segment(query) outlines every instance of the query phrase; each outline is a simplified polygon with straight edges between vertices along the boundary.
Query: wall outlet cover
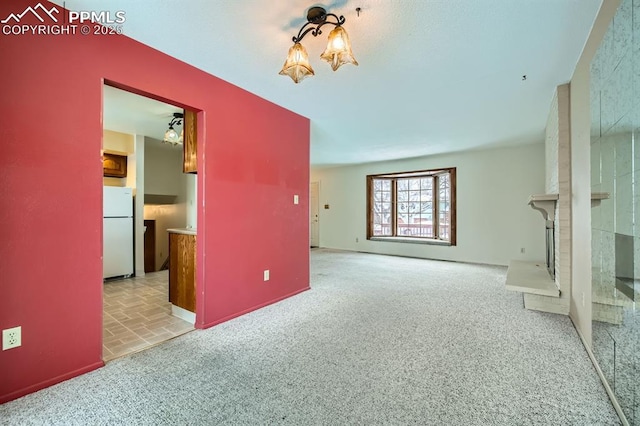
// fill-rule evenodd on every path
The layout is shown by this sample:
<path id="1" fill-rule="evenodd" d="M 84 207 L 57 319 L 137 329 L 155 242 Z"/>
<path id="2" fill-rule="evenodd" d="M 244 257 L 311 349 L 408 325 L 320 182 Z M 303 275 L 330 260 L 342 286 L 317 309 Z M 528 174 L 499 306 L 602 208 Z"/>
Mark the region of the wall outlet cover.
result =
<path id="1" fill-rule="evenodd" d="M 268 270 L 264 270 L 263 277 L 264 281 L 269 281 L 270 277 L 270 271 Z"/>
<path id="2" fill-rule="evenodd" d="M 6 350 L 14 348 L 21 346 L 21 326 L 3 330 L 2 335 L 3 340 L 2 343 L 2 350 Z"/>

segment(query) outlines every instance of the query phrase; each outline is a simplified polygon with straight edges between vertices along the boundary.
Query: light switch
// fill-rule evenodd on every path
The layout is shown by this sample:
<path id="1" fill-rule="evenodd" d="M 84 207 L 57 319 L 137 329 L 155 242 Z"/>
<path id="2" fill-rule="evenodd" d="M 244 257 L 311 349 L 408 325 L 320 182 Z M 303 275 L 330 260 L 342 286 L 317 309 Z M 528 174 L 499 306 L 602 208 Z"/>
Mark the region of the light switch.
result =
<path id="1" fill-rule="evenodd" d="M 299 197 L 296 193 L 296 195 L 294 195 L 294 201 L 293 199 L 295 205 L 299 204 Z"/>

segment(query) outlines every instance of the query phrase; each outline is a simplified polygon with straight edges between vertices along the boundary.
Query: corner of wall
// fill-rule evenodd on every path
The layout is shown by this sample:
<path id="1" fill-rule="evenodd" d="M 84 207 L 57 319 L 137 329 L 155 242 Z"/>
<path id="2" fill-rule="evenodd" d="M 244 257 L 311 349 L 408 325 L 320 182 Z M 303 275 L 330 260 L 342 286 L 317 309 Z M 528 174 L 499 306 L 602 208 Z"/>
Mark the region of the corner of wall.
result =
<path id="1" fill-rule="evenodd" d="M 552 194 L 558 193 L 558 199 L 555 206 L 554 235 L 554 251 L 555 281 L 560 293 L 560 298 L 544 296 L 525 294 L 525 303 L 528 308 L 567 315 L 570 309 L 571 289 L 571 156 L 570 145 L 571 141 L 570 110 L 570 88 L 569 84 L 558 85 L 554 92 L 545 129 L 545 188 L 547 193 Z"/>
<path id="2" fill-rule="evenodd" d="M 591 93 L 591 64 L 594 57 L 620 4 L 620 0 L 604 0 L 574 71 L 570 84 L 571 155 L 572 231 L 571 237 L 572 249 L 572 293 L 570 315 L 586 346 L 590 348 L 592 344 L 592 253 L 591 160 L 591 134 L 592 130 Z M 599 127 L 599 123 L 594 123 L 594 127 Z"/>

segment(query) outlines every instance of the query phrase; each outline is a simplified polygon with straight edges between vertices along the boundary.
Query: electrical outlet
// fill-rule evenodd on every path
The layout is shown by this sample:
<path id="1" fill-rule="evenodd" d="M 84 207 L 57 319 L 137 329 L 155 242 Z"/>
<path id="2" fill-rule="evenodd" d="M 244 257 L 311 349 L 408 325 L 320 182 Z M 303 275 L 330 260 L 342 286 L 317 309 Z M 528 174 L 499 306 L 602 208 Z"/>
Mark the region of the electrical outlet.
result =
<path id="1" fill-rule="evenodd" d="M 525 248 L 521 248 L 520 252 L 523 254 L 525 253 Z"/>
<path id="2" fill-rule="evenodd" d="M 293 200 L 295 205 L 299 204 L 299 197 L 298 195 L 294 195 L 294 199 Z"/>
<path id="3" fill-rule="evenodd" d="M 270 277 L 270 271 L 268 270 L 264 270 L 263 275 L 264 282 L 265 281 L 269 281 Z"/>
<path id="4" fill-rule="evenodd" d="M 355 239 L 356 244 L 357 243 L 359 242 L 359 238 L 357 236 Z"/>
<path id="5" fill-rule="evenodd" d="M 2 349 L 3 351 L 21 346 L 21 326 L 3 330 L 3 340 Z"/>

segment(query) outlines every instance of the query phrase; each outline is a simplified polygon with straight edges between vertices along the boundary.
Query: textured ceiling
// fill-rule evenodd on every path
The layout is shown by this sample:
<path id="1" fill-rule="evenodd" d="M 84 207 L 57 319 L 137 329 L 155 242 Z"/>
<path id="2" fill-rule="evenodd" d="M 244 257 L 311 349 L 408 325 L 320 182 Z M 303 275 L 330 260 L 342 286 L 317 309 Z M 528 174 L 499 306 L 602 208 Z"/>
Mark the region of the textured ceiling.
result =
<path id="1" fill-rule="evenodd" d="M 133 38 L 311 119 L 311 162 L 315 166 L 356 163 L 425 155 L 491 146 L 529 143 L 543 140 L 544 125 L 555 86 L 569 81 L 602 0 L 338 0 L 322 3 L 294 0 L 271 2 L 252 0 L 65 0 L 69 10 L 125 10 L 124 34 Z M 345 65 L 335 72 L 320 58 L 328 31 L 318 38 L 307 35 L 303 42 L 309 53 L 316 75 L 296 85 L 287 77 L 278 75 L 293 37 L 305 21 L 306 11 L 312 5 L 322 5 L 332 12 L 344 15 L 358 66 Z M 361 8 L 360 16 L 356 16 L 356 6 Z"/>

